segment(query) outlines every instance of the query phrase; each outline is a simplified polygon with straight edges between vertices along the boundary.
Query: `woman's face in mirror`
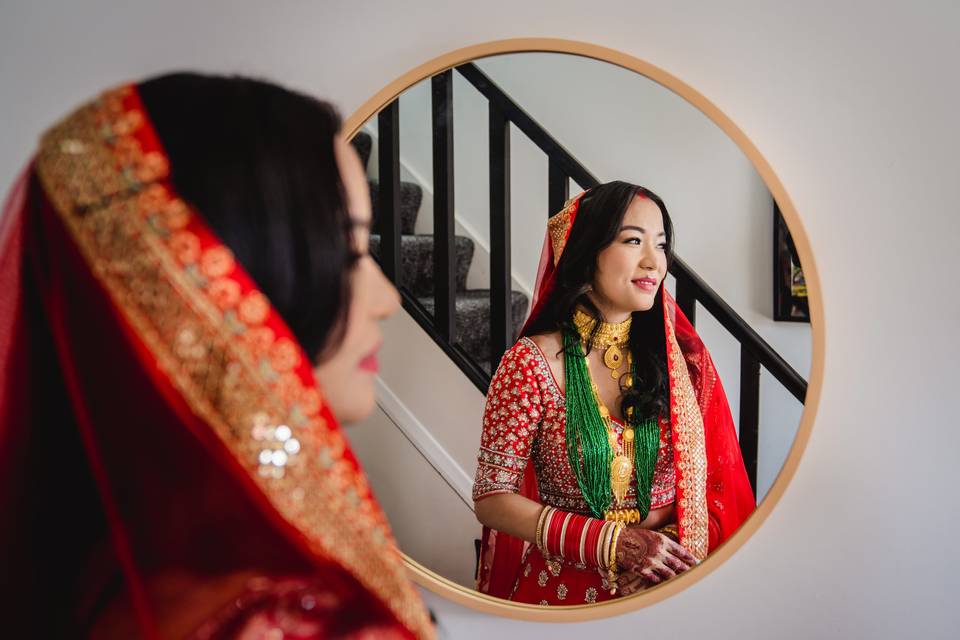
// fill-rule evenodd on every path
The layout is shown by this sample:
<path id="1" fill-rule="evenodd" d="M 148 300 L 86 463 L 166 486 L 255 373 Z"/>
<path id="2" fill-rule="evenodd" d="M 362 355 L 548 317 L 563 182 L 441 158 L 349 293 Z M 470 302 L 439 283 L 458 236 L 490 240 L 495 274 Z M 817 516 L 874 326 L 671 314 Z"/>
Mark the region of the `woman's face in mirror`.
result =
<path id="1" fill-rule="evenodd" d="M 597 267 L 592 286 L 591 298 L 612 322 L 618 319 L 614 316 L 649 310 L 654 304 L 657 292 L 667 270 L 666 238 L 662 215 L 656 203 L 647 197 L 635 196 L 625 212 L 619 231 L 613 242 L 598 254 Z"/>
<path id="2" fill-rule="evenodd" d="M 346 193 L 347 206 L 352 221 L 353 244 L 358 256 L 350 275 L 350 299 L 343 332 L 339 337 L 339 345 L 331 349 L 314 370 L 328 404 L 341 424 L 353 423 L 367 417 L 375 406 L 374 379 L 378 371 L 377 353 L 383 340 L 379 322 L 396 312 L 400 304 L 398 292 L 385 277 L 369 253 L 369 240 L 372 217 L 372 206 L 365 174 L 358 156 L 352 146 L 337 135 L 335 146 L 337 162 Z"/>

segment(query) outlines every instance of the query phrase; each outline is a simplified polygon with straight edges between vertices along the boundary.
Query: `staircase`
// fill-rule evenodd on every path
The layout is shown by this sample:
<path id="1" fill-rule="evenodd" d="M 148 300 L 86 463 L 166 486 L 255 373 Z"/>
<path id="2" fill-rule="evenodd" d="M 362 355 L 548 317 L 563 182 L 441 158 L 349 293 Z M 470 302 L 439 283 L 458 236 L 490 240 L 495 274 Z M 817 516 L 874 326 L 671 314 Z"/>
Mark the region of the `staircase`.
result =
<path id="1" fill-rule="evenodd" d="M 400 189 L 400 213 L 401 247 L 399 276 L 397 285 L 418 303 L 429 316 L 434 315 L 434 237 L 430 234 L 415 234 L 418 214 L 422 204 L 423 188 L 418 184 L 401 180 Z M 490 324 L 491 306 L 489 289 L 466 289 L 467 276 L 475 253 L 474 240 L 458 234 L 455 238 L 455 253 L 456 285 L 455 306 L 456 328 L 454 344 L 459 345 L 487 375 L 491 374 L 491 357 Z M 513 328 L 518 332 L 528 311 L 529 301 L 523 292 L 511 291 Z M 358 153 L 365 169 L 369 162 L 372 145 L 371 135 L 361 131 L 351 141 Z M 379 230 L 380 221 L 377 210 L 379 183 L 371 179 L 369 184 L 373 206 L 373 231 Z M 370 240 L 371 255 L 380 257 L 380 233 L 372 233 Z"/>

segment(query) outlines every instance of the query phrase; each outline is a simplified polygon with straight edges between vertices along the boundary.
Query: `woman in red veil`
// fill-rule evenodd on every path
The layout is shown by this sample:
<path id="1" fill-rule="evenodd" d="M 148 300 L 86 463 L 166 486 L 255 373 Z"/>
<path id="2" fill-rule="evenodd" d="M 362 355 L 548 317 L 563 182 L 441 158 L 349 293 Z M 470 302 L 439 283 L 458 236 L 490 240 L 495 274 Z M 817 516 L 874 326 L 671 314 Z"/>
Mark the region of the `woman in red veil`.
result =
<path id="1" fill-rule="evenodd" d="M 599 185 L 571 199 L 549 220 L 531 313 L 517 343 L 504 356 L 488 390 L 474 492 L 477 517 L 484 526 L 477 588 L 490 595 L 533 604 L 568 605 L 599 602 L 649 588 L 693 567 L 732 535 L 755 509 L 727 400 L 708 351 L 663 285 L 673 244 L 673 227 L 663 201 L 648 189 L 620 181 Z"/>
<path id="2" fill-rule="evenodd" d="M 433 630 L 419 597 L 407 580 L 387 522 L 337 423 L 359 420 L 372 410 L 379 320 L 397 309 L 397 296 L 366 252 L 371 210 L 364 175 L 354 151 L 338 136 L 339 118 L 327 104 L 255 80 L 179 74 L 109 90 L 44 133 L 37 153 L 16 184 L 0 220 L 0 551 L 5 635 L 21 637 L 266 638 L 432 638 Z"/>

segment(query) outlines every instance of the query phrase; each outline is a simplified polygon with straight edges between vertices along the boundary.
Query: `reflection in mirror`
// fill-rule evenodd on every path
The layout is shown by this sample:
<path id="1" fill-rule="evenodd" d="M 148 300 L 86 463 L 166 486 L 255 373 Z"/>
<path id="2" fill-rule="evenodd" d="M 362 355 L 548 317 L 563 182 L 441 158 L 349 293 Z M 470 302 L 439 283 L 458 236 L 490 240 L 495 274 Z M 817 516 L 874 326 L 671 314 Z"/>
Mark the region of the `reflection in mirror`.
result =
<path id="1" fill-rule="evenodd" d="M 416 84 L 371 119 L 353 139 L 366 164 L 374 200 L 375 229 L 370 248 L 403 294 L 405 311 L 386 323 L 374 423 L 349 434 L 404 551 L 412 560 L 464 587 L 519 602 L 554 606 L 599 602 L 643 591 L 691 569 L 735 532 L 766 494 L 783 464 L 799 424 L 810 364 L 810 328 L 797 313 L 806 295 L 796 251 L 783 258 L 792 243 L 763 181 L 739 147 L 694 106 L 642 75 L 602 61 L 564 54 L 522 53 L 483 58 Z"/>

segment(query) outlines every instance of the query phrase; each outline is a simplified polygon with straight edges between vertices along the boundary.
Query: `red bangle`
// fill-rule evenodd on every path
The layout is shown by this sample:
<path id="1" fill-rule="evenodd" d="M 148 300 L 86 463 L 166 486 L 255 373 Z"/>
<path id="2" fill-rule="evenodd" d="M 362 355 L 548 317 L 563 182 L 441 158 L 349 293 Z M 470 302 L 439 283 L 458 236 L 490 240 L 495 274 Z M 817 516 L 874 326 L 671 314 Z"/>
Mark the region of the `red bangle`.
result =
<path id="1" fill-rule="evenodd" d="M 583 534 L 587 528 L 588 518 L 584 516 L 573 514 L 567 529 L 563 554 L 564 558 L 570 559 L 575 562 L 580 562 L 583 538 Z"/>
<path id="2" fill-rule="evenodd" d="M 603 544 L 602 535 L 603 528 L 607 523 L 603 520 L 582 515 L 556 510 L 547 515 L 543 528 L 545 532 L 543 537 L 546 554 L 550 557 L 561 557 L 569 561 L 594 567 L 603 566 L 603 554 L 598 551 L 598 546 Z"/>
<path id="3" fill-rule="evenodd" d="M 562 514 L 563 517 L 559 519 L 560 526 L 559 533 L 559 540 L 556 552 L 556 554 L 562 557 L 566 557 L 564 553 L 567 544 L 567 533 L 571 525 L 571 521 L 575 518 L 575 514 L 568 512 Z"/>
<path id="4" fill-rule="evenodd" d="M 546 526 L 547 530 L 546 539 L 546 548 L 548 555 L 552 557 L 560 555 L 560 542 L 562 521 L 566 515 L 564 511 L 554 510 L 549 517 L 550 519 Z"/>
<path id="5" fill-rule="evenodd" d="M 551 513 L 550 520 L 547 524 L 546 547 L 549 556 L 556 557 L 562 555 L 562 535 L 563 527 L 568 515 L 573 515 L 559 510 L 555 510 Z"/>
<path id="6" fill-rule="evenodd" d="M 588 526 L 588 531 L 584 547 L 584 563 L 590 566 L 598 566 L 598 555 L 597 551 L 600 540 L 600 536 L 605 522 L 597 519 L 592 519 Z"/>

